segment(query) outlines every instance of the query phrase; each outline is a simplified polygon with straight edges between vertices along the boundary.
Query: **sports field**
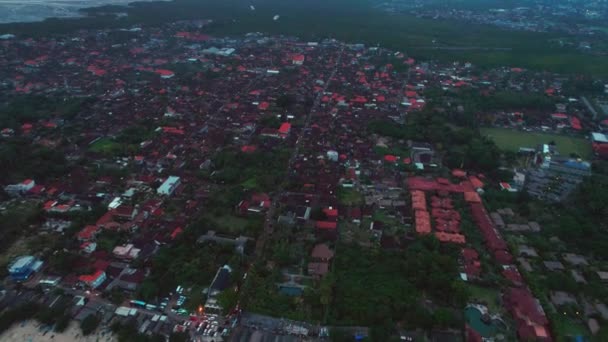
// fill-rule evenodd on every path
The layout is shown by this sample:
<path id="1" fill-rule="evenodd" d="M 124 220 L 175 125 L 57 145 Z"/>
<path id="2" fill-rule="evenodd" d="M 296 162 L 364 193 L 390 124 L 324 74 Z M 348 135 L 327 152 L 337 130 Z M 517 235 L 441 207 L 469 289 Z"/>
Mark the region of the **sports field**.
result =
<path id="1" fill-rule="evenodd" d="M 539 144 L 548 143 L 554 141 L 557 145 L 557 149 L 561 155 L 567 156 L 573 153 L 577 154 L 586 159 L 592 157 L 592 150 L 591 143 L 587 140 L 583 138 L 575 138 L 563 135 L 555 134 L 531 132 L 527 132 L 509 129 L 497 128 L 481 128 L 482 135 L 487 136 L 492 139 L 501 149 L 505 150 L 518 151 L 520 147 L 527 147 L 534 148 Z"/>

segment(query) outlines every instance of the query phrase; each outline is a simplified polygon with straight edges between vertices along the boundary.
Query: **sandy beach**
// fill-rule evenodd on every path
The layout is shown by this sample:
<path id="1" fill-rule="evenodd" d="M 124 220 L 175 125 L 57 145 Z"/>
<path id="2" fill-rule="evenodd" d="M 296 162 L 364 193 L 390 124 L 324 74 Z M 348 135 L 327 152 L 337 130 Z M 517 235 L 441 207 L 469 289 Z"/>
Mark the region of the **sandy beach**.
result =
<path id="1" fill-rule="evenodd" d="M 40 328 L 40 324 L 34 320 L 26 321 L 28 322 L 16 324 L 7 331 L 0 335 L 0 342 L 84 342 L 105 342 L 118 341 L 110 334 L 102 335 L 101 328 L 94 334 L 85 337 L 81 335 L 81 330 L 76 322 L 72 322 L 66 331 L 62 333 L 57 333 L 50 331 L 45 334 Z"/>

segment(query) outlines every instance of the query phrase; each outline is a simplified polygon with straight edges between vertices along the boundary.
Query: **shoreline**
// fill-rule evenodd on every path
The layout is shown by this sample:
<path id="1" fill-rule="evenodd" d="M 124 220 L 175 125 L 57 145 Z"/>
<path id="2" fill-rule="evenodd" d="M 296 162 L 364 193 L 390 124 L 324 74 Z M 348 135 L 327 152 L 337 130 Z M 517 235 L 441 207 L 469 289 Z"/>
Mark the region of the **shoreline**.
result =
<path id="1" fill-rule="evenodd" d="M 90 11 L 107 6 L 117 6 L 124 7 L 126 13 L 130 5 L 136 2 L 150 2 L 159 0 L 96 0 L 89 2 L 84 0 L 60 1 L 49 1 L 42 4 L 35 1 L 31 3 L 27 1 L 19 3 L 12 1 L 4 2 L 0 0 L 0 11 L 7 13 L 5 16 L 0 17 L 0 25 L 18 25 L 42 23 L 48 20 L 63 20 L 80 19 L 88 17 Z"/>
<path id="2" fill-rule="evenodd" d="M 118 340 L 110 333 L 103 333 L 103 329 L 97 329 L 93 334 L 86 336 L 82 336 L 82 333 L 76 321 L 71 321 L 67 329 L 63 333 L 58 333 L 51 330 L 45 333 L 40 327 L 42 325 L 35 320 L 31 319 L 26 321 L 15 324 L 5 332 L 0 335 L 0 342 L 86 342 L 112 342 Z"/>

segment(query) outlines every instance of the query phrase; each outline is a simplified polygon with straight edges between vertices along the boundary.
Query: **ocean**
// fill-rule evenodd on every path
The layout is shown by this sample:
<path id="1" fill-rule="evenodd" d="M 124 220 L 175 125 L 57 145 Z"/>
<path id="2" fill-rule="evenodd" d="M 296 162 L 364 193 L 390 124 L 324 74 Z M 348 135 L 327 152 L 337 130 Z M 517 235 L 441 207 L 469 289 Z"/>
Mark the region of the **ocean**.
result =
<path id="1" fill-rule="evenodd" d="M 78 10 L 82 8 L 99 6 L 103 5 L 112 4 L 125 5 L 135 0 L 0 0 L 0 23 L 21 22 L 30 22 L 41 21 L 47 18 L 54 17 L 59 17 L 63 18 L 80 16 Z M 136 0 L 138 1 L 152 1 L 150 0 Z"/>

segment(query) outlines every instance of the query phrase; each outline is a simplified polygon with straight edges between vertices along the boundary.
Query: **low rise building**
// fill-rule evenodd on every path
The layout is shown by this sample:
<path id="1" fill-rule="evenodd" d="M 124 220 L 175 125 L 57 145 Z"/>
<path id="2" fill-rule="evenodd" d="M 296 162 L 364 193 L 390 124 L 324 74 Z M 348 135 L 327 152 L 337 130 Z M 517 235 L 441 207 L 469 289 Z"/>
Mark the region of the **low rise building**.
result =
<path id="1" fill-rule="evenodd" d="M 176 176 L 169 176 L 160 186 L 157 190 L 158 195 L 164 195 L 168 196 L 172 195 L 177 188 L 181 183 L 180 182 L 180 178 Z"/>
<path id="2" fill-rule="evenodd" d="M 20 282 L 26 280 L 34 273 L 40 270 L 43 264 L 44 263 L 33 256 L 21 256 L 13 261 L 8 268 L 9 274 L 12 280 Z"/>

